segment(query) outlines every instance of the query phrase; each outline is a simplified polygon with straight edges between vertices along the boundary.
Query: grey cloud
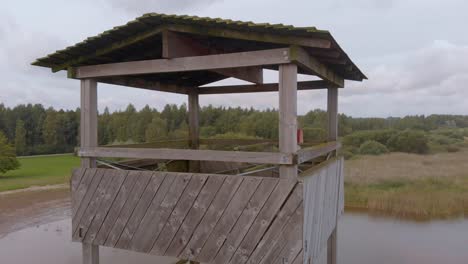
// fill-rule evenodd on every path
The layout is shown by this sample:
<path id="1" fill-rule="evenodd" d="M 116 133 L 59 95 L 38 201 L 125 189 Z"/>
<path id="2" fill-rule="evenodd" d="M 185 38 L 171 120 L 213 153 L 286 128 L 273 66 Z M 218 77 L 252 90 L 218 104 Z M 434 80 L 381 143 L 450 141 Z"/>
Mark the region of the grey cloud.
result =
<path id="1" fill-rule="evenodd" d="M 192 10 L 197 8 L 204 7 L 208 6 L 216 2 L 220 2 L 223 0 L 146 0 L 142 1 L 124 0 L 113 0 L 108 3 L 114 7 L 123 9 L 131 13 L 140 14 L 151 12 L 174 12 L 178 13 L 182 11 Z"/>

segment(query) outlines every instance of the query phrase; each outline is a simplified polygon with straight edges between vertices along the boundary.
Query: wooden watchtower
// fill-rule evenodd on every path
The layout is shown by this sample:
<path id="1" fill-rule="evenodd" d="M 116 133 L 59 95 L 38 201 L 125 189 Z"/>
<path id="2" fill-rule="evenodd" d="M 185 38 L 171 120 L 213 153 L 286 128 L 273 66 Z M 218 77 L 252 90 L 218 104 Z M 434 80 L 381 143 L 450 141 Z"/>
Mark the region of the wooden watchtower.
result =
<path id="1" fill-rule="evenodd" d="M 335 155 L 340 145 L 337 141 L 337 107 L 338 89 L 344 87 L 344 79 L 360 81 L 366 78 L 339 46 L 329 32 L 310 27 L 301 28 L 279 24 L 275 25 L 206 18 L 157 14 L 151 13 L 35 61 L 33 65 L 51 68 L 53 72 L 67 69 L 69 78 L 81 80 L 81 148 L 82 166 L 73 172 L 71 183 L 72 197 L 72 239 L 83 244 L 83 263 L 95 264 L 99 263 L 99 245 L 207 263 L 336 263 L 336 222 L 343 211 L 343 161 Z M 188 95 L 189 121 L 189 138 L 177 141 L 125 146 L 97 146 L 97 86 L 98 82 Z M 199 96 L 209 94 L 279 92 L 279 140 L 216 140 L 199 138 Z M 297 144 L 297 100 L 298 90 L 328 89 L 328 141 L 313 145 Z M 97 167 L 96 161 L 101 158 L 118 158 L 147 159 L 159 162 L 172 161 L 182 166 L 169 166 L 164 170 L 128 170 Z M 203 86 L 229 77 L 237 78 L 253 83 L 248 85 L 220 86 Z M 263 84 L 263 69 L 278 70 L 280 83 Z M 317 76 L 322 80 L 297 82 L 297 73 Z"/>

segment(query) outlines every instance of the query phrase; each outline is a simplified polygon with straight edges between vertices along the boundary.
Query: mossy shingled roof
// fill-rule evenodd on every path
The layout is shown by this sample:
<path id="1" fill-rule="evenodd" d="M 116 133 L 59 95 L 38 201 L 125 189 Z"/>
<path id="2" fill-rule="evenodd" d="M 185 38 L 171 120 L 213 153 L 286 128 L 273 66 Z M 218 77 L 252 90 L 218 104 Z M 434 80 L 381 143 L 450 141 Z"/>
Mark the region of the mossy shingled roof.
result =
<path id="1" fill-rule="evenodd" d="M 314 27 L 295 27 L 291 25 L 247 22 L 243 21 L 235 21 L 228 19 L 214 18 L 180 15 L 170 15 L 154 13 L 150 13 L 139 17 L 123 25 L 115 27 L 96 36 L 90 37 L 76 44 L 38 59 L 31 64 L 50 68 L 54 71 L 62 70 L 71 67 L 94 64 L 123 61 L 123 56 L 131 51 L 127 50 L 128 46 L 139 44 L 139 38 L 132 38 L 132 36 L 139 36 L 146 37 L 151 34 L 156 35 L 160 33 L 157 29 L 168 25 L 173 25 L 197 27 L 201 30 L 209 30 L 213 29 L 222 30 L 233 30 L 241 32 L 258 33 L 266 33 L 285 37 L 298 37 L 327 40 L 332 43 L 332 48 L 328 49 L 322 49 L 324 53 L 333 51 L 342 62 L 331 67 L 346 79 L 362 81 L 366 77 L 341 48 L 330 33 L 325 30 L 320 30 Z M 132 60 L 144 59 L 148 59 L 148 56 L 139 58 L 133 54 Z"/>

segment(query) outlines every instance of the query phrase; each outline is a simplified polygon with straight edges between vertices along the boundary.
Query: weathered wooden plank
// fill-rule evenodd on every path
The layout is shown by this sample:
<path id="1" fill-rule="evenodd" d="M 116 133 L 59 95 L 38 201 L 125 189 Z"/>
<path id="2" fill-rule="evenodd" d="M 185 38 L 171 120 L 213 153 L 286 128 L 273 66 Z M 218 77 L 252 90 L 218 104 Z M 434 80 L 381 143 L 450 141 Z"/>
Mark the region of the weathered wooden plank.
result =
<path id="1" fill-rule="evenodd" d="M 132 195 L 139 195 L 136 193 L 131 192 L 139 178 L 140 171 L 128 171 L 128 174 L 118 194 L 100 228 L 95 238 L 91 243 L 98 245 L 104 245 L 105 241 L 116 221 L 119 215 L 127 200 Z"/>
<path id="2" fill-rule="evenodd" d="M 289 48 L 281 48 L 279 49 L 265 50 L 212 55 L 198 56 L 169 59 L 161 59 L 138 61 L 114 63 L 77 67 L 74 69 L 72 77 L 80 79 L 87 78 L 91 78 L 126 75 L 135 75 L 159 73 L 179 72 L 234 68 L 282 64 L 290 62 L 289 53 Z"/>
<path id="3" fill-rule="evenodd" d="M 107 169 L 104 169 L 97 172 L 103 174 L 102 179 L 99 184 L 96 190 L 92 196 L 90 196 L 90 200 L 82 216 L 79 218 L 74 219 L 78 224 L 74 226 L 72 239 L 75 241 L 82 241 L 87 232 L 100 205 L 107 193 L 107 189 L 116 181 L 113 181 L 113 173 L 109 173 Z"/>
<path id="4" fill-rule="evenodd" d="M 86 168 L 81 167 L 73 169 L 72 174 L 70 181 L 70 187 L 71 193 L 72 193 L 76 192 L 86 171 Z M 74 201 L 74 197 L 72 195 L 72 205 Z"/>
<path id="5" fill-rule="evenodd" d="M 329 88 L 327 91 L 327 103 L 328 125 L 328 140 L 331 141 L 336 141 L 338 137 L 338 89 L 336 88 Z"/>
<path id="6" fill-rule="evenodd" d="M 259 241 L 280 209 L 283 205 L 296 184 L 298 182 L 294 180 L 283 180 L 281 179 L 266 202 L 252 225 L 240 244 L 232 258 L 230 263 L 245 263 Z M 299 202 L 300 195 L 299 197 L 300 190 L 298 190 L 295 195 L 292 196 L 291 202 Z"/>
<path id="7" fill-rule="evenodd" d="M 292 263 L 293 264 L 299 264 L 310 263 L 308 262 L 303 260 L 303 251 L 301 250 L 299 254 L 296 257 Z"/>
<path id="8" fill-rule="evenodd" d="M 200 42 L 191 37 L 167 30 L 162 32 L 162 57 L 167 59 L 194 56 L 198 56 L 223 53 L 223 51 L 206 46 Z M 251 82 L 258 83 L 263 83 L 262 67 L 249 67 L 247 68 L 221 69 L 212 70 L 215 72 L 228 77 L 232 77 Z"/>
<path id="9" fill-rule="evenodd" d="M 192 90 L 188 95 L 188 111 L 189 131 L 189 135 L 190 145 L 191 149 L 199 149 L 199 96 L 196 90 Z M 200 172 L 200 161 L 189 161 L 189 172 Z"/>
<path id="10" fill-rule="evenodd" d="M 93 196 L 101 181 L 103 175 L 103 171 L 99 170 L 97 170 L 95 174 L 92 177 L 91 181 L 89 185 L 86 189 L 86 193 L 81 202 L 77 208 L 75 215 L 72 218 L 72 234 L 74 234 L 78 228 L 80 219 L 81 219 L 87 208 Z"/>
<path id="11" fill-rule="evenodd" d="M 292 263 L 302 249 L 303 245 L 303 236 L 302 238 L 303 232 L 303 209 L 301 208 L 301 220 L 300 218 L 295 226 L 294 226 L 292 231 L 288 231 L 286 238 L 282 239 L 285 243 L 278 255 L 275 259 L 274 264 Z M 272 263 L 270 262 L 264 262 L 267 263 Z"/>
<path id="12" fill-rule="evenodd" d="M 172 183 L 173 178 L 168 178 L 168 181 L 166 181 L 166 173 L 153 173 L 152 178 L 150 182 L 147 186 L 143 194 L 134 209 L 125 226 L 125 227 L 116 244 L 116 247 L 124 249 L 128 249 L 128 245 L 132 238 L 134 233 L 137 229 L 140 223 L 152 201 L 154 197 L 158 191 L 160 187 L 164 182 L 168 182 Z"/>
<path id="13" fill-rule="evenodd" d="M 183 221 L 193 204 L 208 179 L 208 175 L 193 175 L 191 179 L 189 184 L 185 190 L 177 205 L 172 212 L 169 218 L 163 227 L 161 232 L 152 246 L 151 253 L 157 255 L 164 255 L 164 253 L 169 246 L 174 236 L 180 227 Z"/>
<path id="14" fill-rule="evenodd" d="M 338 136 L 338 89 L 334 88 L 329 88 L 327 95 L 327 102 L 328 124 L 328 136 L 329 140 L 337 140 Z M 330 264 L 337 264 L 337 233 L 336 229 L 338 224 L 338 218 L 337 216 L 339 204 L 337 199 L 335 202 L 335 214 L 334 223 L 334 227 L 330 237 L 328 240 L 328 253 L 327 262 Z M 339 190 L 340 186 L 338 185 L 333 187 Z"/>
<path id="15" fill-rule="evenodd" d="M 315 58 L 309 55 L 304 48 L 297 46 L 291 46 L 291 57 L 292 61 L 298 64 L 301 68 L 310 73 L 318 76 L 324 80 L 329 82 L 339 87 L 344 87 L 344 81 L 343 77 L 339 75 Z"/>
<path id="16" fill-rule="evenodd" d="M 152 179 L 153 172 L 139 172 L 137 181 L 135 184 L 134 188 L 132 188 L 131 195 L 124 205 L 120 212 L 118 217 L 115 222 L 111 230 L 107 236 L 104 245 L 110 247 L 114 247 L 118 241 L 124 229 L 134 210 L 144 193 L 147 187 L 151 180 L 157 180 L 162 181 L 159 176 Z"/>
<path id="17" fill-rule="evenodd" d="M 289 222 L 290 218 L 295 214 L 297 208 L 301 207 L 302 203 L 302 184 L 297 184 L 292 194 L 288 199 L 286 203 L 276 217 L 258 244 L 257 244 L 255 249 L 246 261 L 250 264 L 255 264 L 259 263 L 267 253 L 271 245 L 274 244 L 275 240 L 280 234 L 285 225 Z M 231 261 L 231 263 L 237 263 L 232 261 Z M 241 262 L 245 264 L 245 261 Z"/>
<path id="18" fill-rule="evenodd" d="M 144 217 L 143 218 L 130 243 L 129 248 L 135 251 L 144 252 L 149 252 L 152 248 L 154 243 L 165 224 L 173 209 L 177 203 L 181 195 L 182 195 L 192 176 L 191 174 L 186 174 L 168 173 L 165 181 L 161 186 L 154 198 Z M 167 185 L 164 184 L 171 178 L 172 183 Z"/>
<path id="19" fill-rule="evenodd" d="M 85 235 L 83 241 L 87 243 L 92 243 L 96 237 L 110 209 L 121 189 L 128 175 L 128 171 L 122 170 L 119 171 L 115 170 L 109 170 L 107 173 L 111 174 L 112 179 L 112 183 L 105 189 L 106 193 L 102 200 L 100 205 L 96 211 L 93 218 L 88 230 Z"/>
<path id="20" fill-rule="evenodd" d="M 167 92 L 181 94 L 188 94 L 193 88 L 188 86 L 168 83 L 157 81 L 148 80 L 143 78 L 134 77 L 126 76 L 123 77 L 119 76 L 114 77 L 98 78 L 96 80 L 101 83 L 103 83 L 123 86 L 143 89 L 163 92 Z"/>
<path id="21" fill-rule="evenodd" d="M 227 177 L 223 185 L 216 195 L 210 206 L 202 219 L 199 223 L 190 240 L 183 251 L 179 254 L 179 258 L 186 259 L 194 259 L 200 252 L 211 232 L 224 212 L 234 195 L 236 194 L 239 187 L 244 180 L 242 177 Z"/>
<path id="22" fill-rule="evenodd" d="M 99 247 L 98 247 L 94 245 L 82 243 L 82 263 L 85 264 L 98 264 L 99 262 Z"/>
<path id="23" fill-rule="evenodd" d="M 236 189 L 241 180 L 238 178 L 233 179 L 231 176 L 225 183 L 226 176 L 216 175 L 218 176 L 210 176 L 194 203 L 174 237 L 166 249 L 165 255 L 172 256 L 178 256 L 189 241 L 195 229 L 205 214 L 215 197 L 219 192 L 227 192 L 231 191 L 231 193 Z M 223 193 L 222 196 L 227 194 Z M 228 192 L 227 196 L 229 196 Z"/>
<path id="24" fill-rule="evenodd" d="M 302 204 L 297 208 L 295 212 L 288 222 L 284 227 L 279 235 L 273 239 L 269 241 L 269 249 L 268 251 L 259 263 L 263 264 L 267 264 L 274 263 L 275 259 L 278 257 L 282 250 L 290 240 L 295 240 L 298 234 L 302 233 L 303 217 L 303 209 Z"/>
<path id="25" fill-rule="evenodd" d="M 98 145 L 97 136 L 97 81 L 89 79 L 85 79 L 80 81 L 81 87 L 81 92 L 80 125 L 80 143 L 81 147 L 94 147 Z M 94 158 L 85 159 L 81 159 L 82 167 L 96 167 L 96 162 Z"/>
<path id="26" fill-rule="evenodd" d="M 341 143 L 336 141 L 331 141 L 333 142 L 329 142 L 315 146 L 298 150 L 297 153 L 297 161 L 299 164 L 316 158 L 337 150 L 341 147 Z"/>
<path id="27" fill-rule="evenodd" d="M 279 148 L 281 153 L 296 153 L 298 147 L 297 146 L 297 66 L 293 64 L 289 64 L 285 65 L 280 65 L 279 70 Z M 279 168 L 280 174 L 280 178 L 293 179 L 297 178 L 297 165 L 284 165 Z"/>
<path id="28" fill-rule="evenodd" d="M 237 85 L 215 86 L 211 86 L 199 87 L 197 90 L 199 94 L 219 94 L 242 93 L 270 92 L 275 92 L 279 91 L 279 83 L 269 83 L 267 84 L 257 84 Z M 319 80 L 315 81 L 303 81 L 297 82 L 297 90 L 307 90 L 326 89 L 335 86 L 326 81 Z"/>
<path id="29" fill-rule="evenodd" d="M 199 262 L 210 262 L 216 255 L 225 240 L 227 235 L 237 221 L 250 199 L 254 194 L 260 184 L 263 180 L 256 178 L 246 178 L 241 185 L 227 207 L 224 211 L 222 216 L 216 224 L 203 247 L 197 247 L 194 251 L 199 253 L 195 255 L 195 260 Z"/>
<path id="30" fill-rule="evenodd" d="M 279 181 L 278 179 L 271 179 L 265 178 L 252 196 L 250 200 L 230 232 L 226 235 L 224 243 L 213 260 L 214 263 L 228 263 L 234 253 L 253 223 L 255 219 L 274 189 L 277 185 Z M 222 243 L 218 239 L 217 244 Z"/>
<path id="31" fill-rule="evenodd" d="M 81 203 L 83 198 L 84 198 L 88 189 L 89 184 L 91 183 L 94 177 L 94 174 L 97 172 L 96 169 L 85 169 L 84 171 L 84 175 L 83 175 L 79 185 L 76 190 L 76 191 L 72 192 L 72 219 L 76 214 Z"/>
<path id="32" fill-rule="evenodd" d="M 95 147 L 93 148 L 83 148 L 79 150 L 78 155 L 82 157 L 108 157 L 155 159 L 184 160 L 207 160 L 216 161 L 239 162 L 266 164 L 294 164 L 294 155 L 290 153 L 264 152 L 227 151 L 207 150 L 179 149 L 148 149 L 126 148 L 117 148 Z"/>

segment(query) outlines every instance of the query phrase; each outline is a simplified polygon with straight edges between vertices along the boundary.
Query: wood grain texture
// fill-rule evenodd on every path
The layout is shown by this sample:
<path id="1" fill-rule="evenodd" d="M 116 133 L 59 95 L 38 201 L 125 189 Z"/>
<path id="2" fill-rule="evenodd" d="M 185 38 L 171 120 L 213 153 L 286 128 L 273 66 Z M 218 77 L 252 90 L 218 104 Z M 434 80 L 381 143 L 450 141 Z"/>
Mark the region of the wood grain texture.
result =
<path id="1" fill-rule="evenodd" d="M 177 175 L 171 176 L 173 177 L 168 176 L 167 179 L 173 178 L 172 184 L 167 186 L 167 187 L 163 184 L 153 200 L 151 206 L 147 209 L 145 217 L 142 220 L 137 231 L 133 237 L 129 248 L 135 251 L 148 252 L 152 249 L 154 243 L 165 224 L 172 211 L 189 182 L 192 176 L 191 174 L 185 174 Z"/>
<path id="2" fill-rule="evenodd" d="M 165 172 L 123 171 L 104 169 L 86 169 L 82 176 L 82 182 L 91 174 L 87 192 L 92 195 L 84 195 L 81 203 L 85 208 L 80 210 L 79 226 L 86 244 L 103 245 L 158 255 L 175 257 L 206 263 L 296 263 L 301 259 L 315 263 L 323 259 L 323 250 L 327 251 L 327 241 L 335 227 L 341 190 L 337 188 L 341 180 L 341 159 L 336 159 L 314 171 L 305 171 L 312 175 L 301 177 L 302 183 L 297 180 L 250 176 L 220 175 Z M 99 182 L 94 181 L 96 177 L 102 177 Z"/>
<path id="3" fill-rule="evenodd" d="M 291 153 L 265 152 L 230 151 L 206 150 L 182 149 L 151 149 L 133 148 L 99 147 L 95 147 L 93 148 L 83 148 L 78 151 L 78 155 L 82 157 L 130 158 L 152 159 L 175 160 L 208 160 L 215 161 L 238 162 L 242 162 L 264 164 L 294 164 L 294 155 Z"/>
<path id="4" fill-rule="evenodd" d="M 172 183 L 176 179 L 173 177 L 166 177 L 167 173 L 158 173 L 154 172 L 152 178 L 145 191 L 141 197 L 124 229 L 116 245 L 116 247 L 124 249 L 129 249 L 131 240 L 137 231 L 140 224 L 147 213 L 152 204 L 155 204 L 161 201 L 164 197 Z"/>
<path id="5" fill-rule="evenodd" d="M 191 238 L 193 233 L 194 232 L 215 198 L 219 195 L 230 195 L 229 190 L 236 189 L 240 183 L 240 179 L 228 179 L 224 176 L 219 176 L 210 176 L 207 182 L 194 203 L 171 242 L 169 244 L 166 250 L 165 255 L 177 257 L 181 253 Z"/>
<path id="6" fill-rule="evenodd" d="M 195 255 L 195 260 L 201 262 L 210 262 L 216 255 L 220 248 L 226 240 L 227 236 L 235 224 L 246 207 L 250 199 L 255 193 L 257 189 L 263 180 L 256 178 L 245 178 L 243 182 L 229 204 L 226 208 L 222 216 L 219 220 L 202 248 L 195 249 L 196 252 L 199 251 L 199 255 Z"/>
<path id="7" fill-rule="evenodd" d="M 158 73 L 164 73 L 221 69 L 283 64 L 290 62 L 289 54 L 290 48 L 281 48 L 279 49 L 265 50 L 211 55 L 187 57 L 168 59 L 161 59 L 137 61 L 113 63 L 78 67 L 74 69 L 75 74 L 73 77 L 80 79 L 127 75 L 136 75 Z"/>
<path id="8" fill-rule="evenodd" d="M 132 191 L 139 177 L 140 171 L 127 171 L 128 174 L 119 192 L 103 222 L 95 238 L 92 243 L 99 245 L 104 245 L 106 239 L 111 230 L 115 223 L 122 209 L 127 201 L 131 195 L 138 195 L 137 193 L 133 193 Z"/>
<path id="9" fill-rule="evenodd" d="M 102 234 L 102 236 L 106 238 L 104 245 L 110 247 L 114 247 L 119 239 L 123 231 L 133 212 L 145 191 L 152 178 L 153 172 L 139 172 L 137 181 L 135 184 L 134 188 L 132 188 L 131 195 L 125 203 L 120 212 L 109 234 Z"/>
<path id="10" fill-rule="evenodd" d="M 235 252 L 230 261 L 230 263 L 245 263 L 250 255 L 253 251 L 274 218 L 280 209 L 284 204 L 287 198 L 290 197 L 290 201 L 294 203 L 299 201 L 300 188 L 295 193 L 295 195 L 289 196 L 294 187 L 298 183 L 294 180 L 280 180 L 265 204 L 259 213 L 257 217 Z M 284 206 L 290 207 L 289 203 Z"/>
<path id="11" fill-rule="evenodd" d="M 222 246 L 213 260 L 214 263 L 228 263 L 232 256 L 250 228 L 259 213 L 279 181 L 276 179 L 272 179 L 264 178 L 260 185 L 253 195 L 232 229 L 228 233 Z M 221 243 L 220 239 L 217 243 Z"/>
<path id="12" fill-rule="evenodd" d="M 280 65 L 279 70 L 279 149 L 281 153 L 288 153 L 295 154 L 298 148 L 297 143 L 297 66 L 293 64 L 287 64 L 285 65 Z M 280 178 L 293 179 L 297 178 L 297 165 L 282 165 L 280 168 Z"/>
<path id="13" fill-rule="evenodd" d="M 163 222 L 164 226 L 161 231 L 153 245 L 151 250 L 152 254 L 163 255 L 170 244 L 174 236 L 178 230 L 187 214 L 194 203 L 200 192 L 203 187 L 208 179 L 209 176 L 205 175 L 192 175 L 190 182 L 176 206 L 172 212 L 169 219 L 167 221 Z"/>

